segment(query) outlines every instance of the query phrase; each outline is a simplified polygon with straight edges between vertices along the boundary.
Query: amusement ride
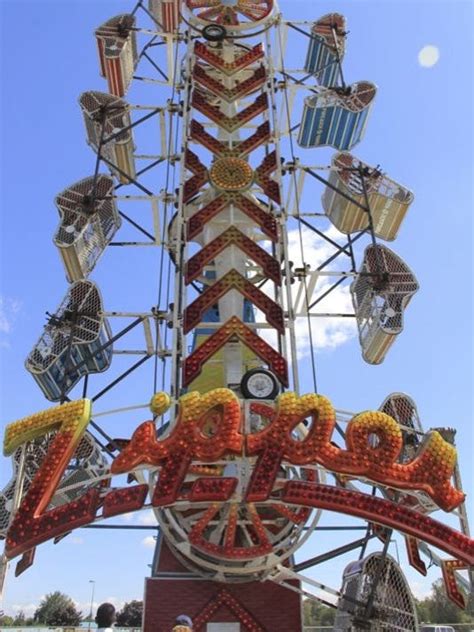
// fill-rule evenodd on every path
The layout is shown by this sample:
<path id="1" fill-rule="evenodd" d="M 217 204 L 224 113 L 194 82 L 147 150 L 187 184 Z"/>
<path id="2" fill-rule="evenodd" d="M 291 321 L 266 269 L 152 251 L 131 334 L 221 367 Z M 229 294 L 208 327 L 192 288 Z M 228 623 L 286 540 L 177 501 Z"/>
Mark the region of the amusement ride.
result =
<path id="1" fill-rule="evenodd" d="M 417 631 L 419 624 L 410 587 L 390 547 L 396 532 L 405 540 L 408 563 L 425 576 L 428 564 L 439 566 L 449 598 L 463 608 L 472 586 L 474 557 L 452 428 L 424 428 L 415 401 L 403 392 L 392 392 L 375 410 L 357 413 L 339 410 L 317 388 L 316 332 L 321 319 L 354 320 L 364 362 L 380 365 L 404 329 L 410 302 L 420 288 L 413 270 L 396 252 L 396 238 L 415 195 L 382 170 L 358 157 L 378 88 L 371 81 L 350 79 L 344 70 L 348 32 L 345 16 L 334 12 L 306 21 L 287 21 L 274 0 L 141 0 L 126 13 L 109 18 L 94 31 L 104 91 L 83 91 L 78 102 L 91 155 L 91 170 L 57 194 L 58 225 L 53 240 L 65 267 L 65 297 L 50 305 L 46 324 L 24 364 L 48 401 L 44 410 L 7 425 L 3 452 L 12 459 L 13 477 L 0 494 L 0 533 L 5 540 L 2 574 L 16 557 L 17 577 L 33 565 L 36 547 L 47 540 L 60 541 L 74 529 L 148 507 L 154 511 L 159 527 L 156 550 L 146 589 L 144 630 L 168 630 L 178 594 L 199 631 L 224 629 L 257 632 L 300 631 L 302 598 L 318 600 L 336 610 L 334 631 Z M 134 259 L 151 252 L 155 262 L 146 309 L 120 310 L 110 306 L 106 288 L 92 280 L 104 251 L 113 248 Z M 328 551 L 318 534 L 322 512 L 335 512 L 358 519 L 358 528 L 338 526 L 342 544 Z M 350 552 L 354 556 L 337 587 L 317 580 L 318 568 Z M 312 375 L 313 393 L 301 392 L 301 339 L 310 347 L 306 371 Z M 113 396 L 138 374 L 129 406 L 113 407 Z M 324 243 L 328 256 L 316 263 L 306 255 L 308 238 Z M 133 436 L 121 436 L 114 421 L 125 415 L 138 421 Z M 331 300 L 341 289 L 350 300 L 347 312 L 334 311 Z M 273 599 L 272 613 L 252 603 L 251 590 Z M 329 165 L 318 166 L 318 147 L 335 150 Z M 321 201 L 308 203 L 305 187 L 319 186 Z M 295 554 L 312 543 L 315 555 L 297 563 Z M 457 529 L 443 523 L 443 511 L 455 516 Z M 136 85 L 148 102 L 133 101 Z M 151 606 L 154 594 L 162 605 L 158 611 Z"/>

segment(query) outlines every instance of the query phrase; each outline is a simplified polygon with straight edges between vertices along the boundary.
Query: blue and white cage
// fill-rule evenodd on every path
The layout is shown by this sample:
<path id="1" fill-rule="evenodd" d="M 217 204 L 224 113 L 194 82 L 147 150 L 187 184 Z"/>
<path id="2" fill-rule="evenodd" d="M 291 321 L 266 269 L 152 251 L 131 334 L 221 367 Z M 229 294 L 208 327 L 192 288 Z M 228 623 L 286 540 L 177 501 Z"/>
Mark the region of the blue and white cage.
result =
<path id="1" fill-rule="evenodd" d="M 376 87 L 373 83 L 365 81 L 359 81 L 346 88 L 320 88 L 317 93 L 305 99 L 302 119 L 297 143 L 301 146 L 307 148 L 330 146 L 340 150 L 349 150 L 359 142 L 363 136 L 370 110 L 376 94 Z"/>
<path id="2" fill-rule="evenodd" d="M 313 74 L 320 85 L 327 87 L 334 87 L 341 84 L 341 72 L 340 65 L 344 56 L 345 50 L 346 20 L 341 14 L 335 13 L 331 13 L 320 18 L 313 26 L 311 30 L 310 39 L 304 68 L 308 74 Z"/>
<path id="3" fill-rule="evenodd" d="M 103 314 L 102 298 L 96 285 L 92 281 L 84 280 L 72 284 L 56 313 L 49 320 L 40 338 L 26 359 L 25 366 L 37 382 L 47 399 L 51 401 L 59 401 L 75 386 L 82 376 L 93 373 L 103 372 L 109 368 L 112 358 L 111 330 Z"/>

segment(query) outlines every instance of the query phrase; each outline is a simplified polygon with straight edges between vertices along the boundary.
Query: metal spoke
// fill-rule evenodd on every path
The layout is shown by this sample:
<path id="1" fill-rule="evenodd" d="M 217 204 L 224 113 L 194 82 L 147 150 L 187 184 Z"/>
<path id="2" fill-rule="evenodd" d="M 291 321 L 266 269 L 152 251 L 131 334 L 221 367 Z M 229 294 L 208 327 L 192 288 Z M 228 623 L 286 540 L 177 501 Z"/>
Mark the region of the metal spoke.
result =
<path id="1" fill-rule="evenodd" d="M 253 14 L 249 11 L 241 7 L 239 7 L 238 9 L 237 7 L 237 12 L 251 21 L 254 21 L 260 18 L 257 16 Z"/>
<path id="2" fill-rule="evenodd" d="M 188 0 L 188 7 L 191 9 L 205 8 L 212 7 L 220 7 L 221 5 L 220 0 Z"/>
<path id="3" fill-rule="evenodd" d="M 252 1 L 250 2 L 246 0 L 241 0 L 238 5 L 237 10 L 243 15 L 247 17 L 252 20 L 259 20 L 264 18 L 268 13 L 268 7 L 263 7 L 256 3 Z"/>
<path id="4" fill-rule="evenodd" d="M 206 9 L 206 10 L 199 13 L 198 17 L 205 20 L 212 20 L 213 18 L 217 18 L 221 17 L 222 11 L 222 7 L 218 6 L 218 7 Z"/>

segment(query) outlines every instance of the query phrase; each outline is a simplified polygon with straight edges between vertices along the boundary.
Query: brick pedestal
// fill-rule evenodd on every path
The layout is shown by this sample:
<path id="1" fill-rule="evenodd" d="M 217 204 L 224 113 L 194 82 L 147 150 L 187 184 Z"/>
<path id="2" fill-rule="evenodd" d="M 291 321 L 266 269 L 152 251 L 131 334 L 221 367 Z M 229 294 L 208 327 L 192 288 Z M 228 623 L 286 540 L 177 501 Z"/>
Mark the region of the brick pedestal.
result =
<path id="1" fill-rule="evenodd" d="M 194 632 L 300 632 L 302 628 L 301 601 L 298 593 L 270 582 L 252 582 L 240 584 L 221 583 L 204 580 L 190 573 L 172 554 L 163 541 L 157 553 L 157 567 L 154 571 L 154 576 L 146 579 L 144 606 L 144 632 L 171 632 L 177 614 L 187 614 L 194 620 Z"/>

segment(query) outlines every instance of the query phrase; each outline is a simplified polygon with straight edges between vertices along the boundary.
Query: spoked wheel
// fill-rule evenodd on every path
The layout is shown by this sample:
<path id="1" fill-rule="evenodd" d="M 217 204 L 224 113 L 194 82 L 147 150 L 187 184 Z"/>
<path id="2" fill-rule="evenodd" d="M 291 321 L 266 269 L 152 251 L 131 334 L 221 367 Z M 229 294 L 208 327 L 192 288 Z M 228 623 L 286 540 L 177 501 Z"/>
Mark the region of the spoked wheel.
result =
<path id="1" fill-rule="evenodd" d="M 281 492 L 288 481 L 322 482 L 326 479 L 324 471 L 282 464 L 276 477 L 271 495 L 266 501 L 249 502 L 245 496 L 255 465 L 256 458 L 244 455 L 229 458 L 218 463 L 196 464 L 192 466 L 182 484 L 179 501 L 172 506 L 155 509 L 155 513 L 168 544 L 187 567 L 217 581 L 237 582 L 263 579 L 273 570 L 276 564 L 282 563 L 301 547 L 317 525 L 321 514 L 321 510 L 313 511 L 307 507 L 288 507 L 281 499 Z M 223 502 L 190 502 L 192 486 L 197 478 L 204 479 L 208 477 L 216 486 L 220 477 L 231 477 L 237 482 L 234 491 L 229 499 Z M 249 404 L 250 433 L 266 427 L 268 420 L 255 406 L 255 402 Z M 203 419 L 202 432 L 212 437 L 214 418 L 208 417 Z M 302 422 L 294 430 L 296 437 L 304 437 L 307 430 Z M 150 489 L 154 488 L 158 473 L 154 472 L 149 481 Z"/>
<path id="2" fill-rule="evenodd" d="M 264 579 L 277 562 L 282 563 L 302 545 L 319 521 L 320 512 L 313 513 L 307 507 L 291 508 L 278 501 L 249 503 L 240 497 L 238 488 L 230 502 L 196 503 L 192 506 L 184 501 L 173 507 L 156 510 L 157 517 L 168 544 L 188 568 L 217 581 L 237 582 Z M 319 477 L 315 471 L 297 471 L 293 468 L 283 467 L 277 485 L 290 480 L 316 481 Z M 237 460 L 227 466 L 224 475 L 229 474 L 228 466 L 242 481 L 250 464 Z M 192 477 L 183 484 L 189 486 L 192 481 Z M 209 471 L 209 475 L 217 473 Z"/>
<path id="3" fill-rule="evenodd" d="M 270 14 L 273 8 L 273 0 L 186 0 L 186 4 L 196 21 L 202 24 L 215 23 L 236 30 L 243 30 L 256 27 L 262 23 Z"/>

